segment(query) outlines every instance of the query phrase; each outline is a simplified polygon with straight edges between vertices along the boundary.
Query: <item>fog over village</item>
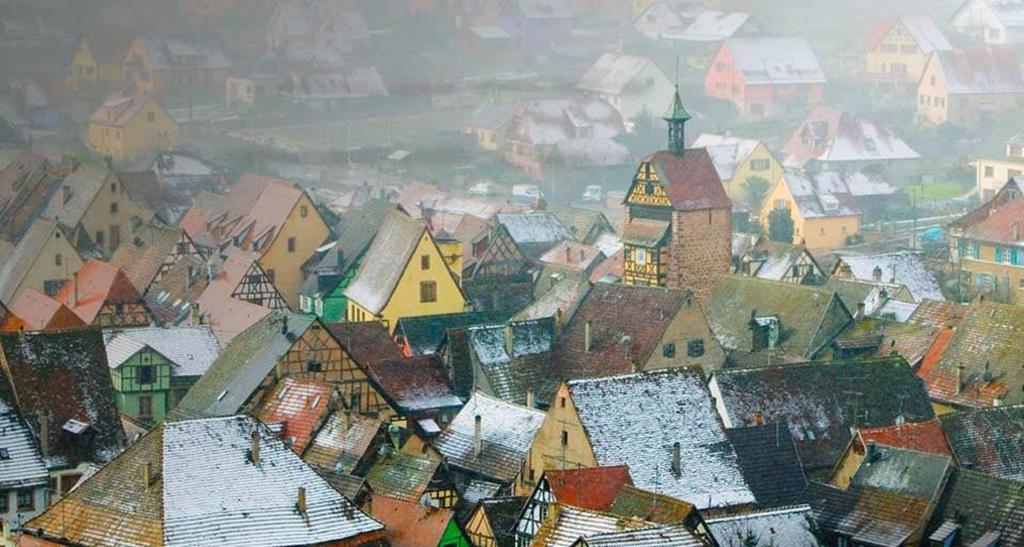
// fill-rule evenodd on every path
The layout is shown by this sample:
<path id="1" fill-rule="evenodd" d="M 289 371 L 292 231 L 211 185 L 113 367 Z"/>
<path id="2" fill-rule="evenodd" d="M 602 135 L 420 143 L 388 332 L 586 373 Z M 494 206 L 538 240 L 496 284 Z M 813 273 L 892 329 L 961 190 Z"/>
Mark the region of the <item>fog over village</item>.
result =
<path id="1" fill-rule="evenodd" d="M 0 547 L 98 546 L 563 547 L 1024 547 L 1024 0 L 0 0 Z"/>

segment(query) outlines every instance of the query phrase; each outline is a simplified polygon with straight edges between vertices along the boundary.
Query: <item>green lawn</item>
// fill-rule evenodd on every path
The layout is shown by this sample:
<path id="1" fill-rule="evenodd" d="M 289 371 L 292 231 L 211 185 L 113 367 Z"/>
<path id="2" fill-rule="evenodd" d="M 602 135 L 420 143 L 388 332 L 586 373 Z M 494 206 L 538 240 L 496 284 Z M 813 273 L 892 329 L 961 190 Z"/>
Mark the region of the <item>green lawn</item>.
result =
<path id="1" fill-rule="evenodd" d="M 926 201 L 941 200 L 951 199 L 960 196 L 970 190 L 959 182 L 945 180 L 947 181 L 938 181 L 920 184 L 914 184 L 903 187 L 907 194 L 915 196 L 919 199 Z"/>

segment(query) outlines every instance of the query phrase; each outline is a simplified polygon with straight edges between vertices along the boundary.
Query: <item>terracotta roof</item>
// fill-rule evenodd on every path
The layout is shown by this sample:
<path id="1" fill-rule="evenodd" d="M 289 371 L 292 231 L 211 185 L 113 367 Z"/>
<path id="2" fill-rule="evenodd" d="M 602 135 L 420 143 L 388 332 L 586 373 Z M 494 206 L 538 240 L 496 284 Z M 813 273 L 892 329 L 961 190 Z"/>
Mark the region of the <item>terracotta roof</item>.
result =
<path id="1" fill-rule="evenodd" d="M 119 127 L 124 126 L 138 114 L 152 98 L 141 92 L 133 92 L 122 90 L 115 90 L 106 97 L 99 107 L 90 117 L 90 122 L 106 126 Z"/>
<path id="2" fill-rule="evenodd" d="M 681 157 L 665 150 L 656 152 L 642 159 L 642 163 L 650 162 L 655 169 L 675 210 L 686 211 L 709 209 L 731 209 L 732 204 L 725 192 L 712 159 L 705 149 L 687 149 Z"/>
<path id="3" fill-rule="evenodd" d="M 935 454 L 949 456 L 953 455 L 938 417 L 930 420 L 919 422 L 907 422 L 901 425 L 896 425 L 874 428 L 858 428 L 858 434 L 863 441 Z"/>
<path id="4" fill-rule="evenodd" d="M 25 288 L 20 292 L 15 300 L 11 302 L 9 310 L 12 315 L 3 319 L 2 329 L 11 331 L 23 329 L 29 331 L 51 330 L 86 326 L 85 322 L 66 306 L 47 296 L 31 288 Z"/>
<path id="5" fill-rule="evenodd" d="M 919 539 L 930 514 L 929 501 L 877 488 L 852 485 L 846 490 L 811 482 L 807 496 L 820 529 L 824 531 L 847 536 L 854 542 L 873 545 L 895 545 L 914 544 Z"/>
<path id="6" fill-rule="evenodd" d="M 435 355 L 424 355 L 381 361 L 367 367 L 370 374 L 375 381 L 381 393 L 388 401 L 390 405 L 404 415 L 461 408 L 462 400 L 456 396 L 449 385 L 447 374 L 442 365 L 440 357 Z"/>
<path id="7" fill-rule="evenodd" d="M 387 328 L 380 321 L 365 321 L 363 322 L 339 322 L 326 324 L 327 328 L 333 336 L 345 349 L 354 361 L 365 370 L 384 361 L 399 359 L 403 356 L 397 345 L 387 332 Z"/>
<path id="8" fill-rule="evenodd" d="M 951 413 L 941 417 L 941 427 L 961 467 L 975 471 L 1009 479 L 1024 480 L 1024 461 L 1019 457 L 1024 451 L 1024 405 L 1009 406 Z"/>
<path id="9" fill-rule="evenodd" d="M 384 496 L 374 495 L 371 504 L 371 515 L 386 526 L 386 537 L 392 547 L 420 547 L 428 545 L 438 545 L 446 528 L 454 517 L 454 512 L 446 509 L 428 507 L 415 502 L 406 501 Z"/>
<path id="10" fill-rule="evenodd" d="M 93 324 L 105 303 L 112 302 L 128 304 L 142 302 L 142 297 L 125 272 L 106 262 L 90 258 L 72 277 L 53 298 L 70 308 L 87 324 Z"/>
<path id="11" fill-rule="evenodd" d="M 281 227 L 304 192 L 300 187 L 293 182 L 287 180 L 245 172 L 231 188 L 217 209 L 207 215 L 208 229 L 222 239 L 232 238 L 237 240 L 240 247 L 249 249 L 253 240 L 268 241 L 272 240 L 276 231 Z"/>
<path id="12" fill-rule="evenodd" d="M 985 219 L 966 227 L 963 231 L 963 237 L 995 243 L 1000 243 L 1015 246 L 1021 246 L 1024 242 L 1021 238 L 1021 230 L 1024 223 L 1024 199 L 1015 199 L 996 209 Z M 1014 225 L 1018 231 L 1017 238 L 1014 238 Z"/>
<path id="13" fill-rule="evenodd" d="M 301 455 L 318 427 L 330 409 L 332 387 L 327 382 L 314 380 L 287 377 L 280 380 L 270 396 L 262 401 L 253 411 L 254 416 L 277 431 L 279 435 L 294 452 Z"/>
<path id="14" fill-rule="evenodd" d="M 544 472 L 544 478 L 547 482 L 551 492 L 558 503 L 591 510 L 607 511 L 625 485 L 633 485 L 627 465 L 610 465 L 612 466 L 558 470 L 548 470 Z"/>
<path id="15" fill-rule="evenodd" d="M 931 300 L 923 300 L 911 315 L 907 322 L 923 325 L 927 325 L 942 328 L 948 328 L 957 326 L 963 318 L 968 310 L 967 306 L 950 302 Z"/>

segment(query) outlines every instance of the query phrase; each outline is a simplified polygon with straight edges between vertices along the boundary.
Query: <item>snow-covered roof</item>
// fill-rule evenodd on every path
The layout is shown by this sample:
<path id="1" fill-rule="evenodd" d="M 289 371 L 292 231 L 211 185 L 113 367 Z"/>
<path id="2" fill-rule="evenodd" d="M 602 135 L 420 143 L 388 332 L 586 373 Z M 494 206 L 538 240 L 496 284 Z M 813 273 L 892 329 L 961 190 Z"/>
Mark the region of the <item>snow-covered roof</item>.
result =
<path id="1" fill-rule="evenodd" d="M 787 185 L 801 214 L 805 218 L 835 216 L 844 216 L 859 215 L 861 211 L 845 184 L 845 179 L 855 174 L 826 171 L 811 173 L 793 169 L 787 169 L 783 176 L 783 183 Z"/>
<path id="2" fill-rule="evenodd" d="M 836 267 L 848 266 L 853 278 L 866 281 L 879 281 L 902 284 L 907 287 L 915 301 L 919 302 L 925 299 L 941 301 L 945 300 L 935 276 L 925 263 L 923 254 L 907 251 L 869 255 L 845 255 L 840 258 L 842 264 Z M 875 273 L 880 273 L 880 279 L 875 279 Z"/>
<path id="3" fill-rule="evenodd" d="M 607 52 L 601 55 L 582 77 L 575 86 L 579 89 L 604 95 L 617 96 L 624 92 L 628 85 L 648 67 L 653 65 L 652 61 L 645 57 Z"/>
<path id="4" fill-rule="evenodd" d="M 732 545 L 736 538 L 741 538 L 751 533 L 759 539 L 758 544 L 786 546 L 810 546 L 817 545 L 818 541 L 808 528 L 808 519 L 813 517 L 810 506 L 800 505 L 737 515 L 712 518 L 705 521 L 711 535 L 722 545 Z"/>
<path id="5" fill-rule="evenodd" d="M 220 351 L 220 346 L 210 327 L 205 325 L 181 326 L 165 328 L 149 327 L 105 331 L 104 336 L 109 366 L 113 369 L 118 368 L 144 347 L 148 347 L 167 358 L 172 364 L 172 374 L 179 376 L 201 376 L 216 359 Z"/>
<path id="6" fill-rule="evenodd" d="M 568 166 L 613 166 L 624 165 L 630 162 L 631 153 L 626 146 L 610 138 L 595 138 L 593 139 L 568 139 L 555 144 L 555 149 Z"/>
<path id="7" fill-rule="evenodd" d="M 946 50 L 952 50 L 953 47 L 931 17 L 926 15 L 921 16 L 904 16 L 899 18 L 899 21 L 902 25 L 913 38 L 923 52 L 930 55 L 933 51 Z"/>
<path id="8" fill-rule="evenodd" d="M 505 227 L 514 241 L 518 244 L 531 243 L 553 243 L 565 240 L 575 240 L 575 236 L 571 231 L 555 214 L 548 212 L 535 212 L 533 213 L 500 213 L 496 215 L 497 222 Z"/>
<path id="9" fill-rule="evenodd" d="M 677 38 L 682 40 L 700 42 L 715 42 L 732 37 L 751 17 L 750 13 L 738 12 L 728 12 L 713 10 L 706 10 L 697 15 L 690 24 Z"/>
<path id="10" fill-rule="evenodd" d="M 518 109 L 508 130 L 510 138 L 527 142 L 536 145 L 551 145 L 574 138 L 609 139 L 625 132 L 625 127 L 620 113 L 609 103 L 600 99 L 578 98 L 566 99 L 541 99 L 530 101 Z"/>
<path id="11" fill-rule="evenodd" d="M 701 509 L 754 502 L 754 496 L 741 473 L 735 453 L 727 440 L 701 373 L 694 370 L 679 368 L 650 372 L 567 382 L 570 395 L 599 465 L 626 464 L 637 487 L 688 501 Z M 680 443 L 681 471 L 677 476 L 671 470 L 673 443 Z"/>
<path id="12" fill-rule="evenodd" d="M 651 39 L 678 40 L 700 42 L 717 42 L 733 37 L 751 18 L 750 14 L 742 12 L 727 12 L 715 10 L 708 10 L 696 2 L 657 2 L 650 5 L 635 22 L 637 32 Z"/>
<path id="13" fill-rule="evenodd" d="M 945 80 L 947 94 L 1007 94 L 1024 93 L 1024 77 L 1022 73 L 1019 56 L 1013 50 L 995 47 L 976 47 L 964 50 L 937 51 L 932 58 L 937 62 Z"/>
<path id="14" fill-rule="evenodd" d="M 693 148 L 705 148 L 711 157 L 719 176 L 723 180 L 728 180 L 732 178 L 738 165 L 742 163 L 759 145 L 760 141 L 753 139 L 747 139 L 726 135 L 701 133 L 691 146 Z"/>
<path id="15" fill-rule="evenodd" d="M 506 483 L 511 482 L 519 471 L 536 434 L 542 425 L 545 416 L 544 412 L 516 405 L 476 392 L 434 443 L 434 447 L 446 458 L 451 466 L 477 474 L 486 478 Z M 481 428 L 482 450 L 479 455 L 474 454 L 475 416 L 481 416 Z"/>
<path id="16" fill-rule="evenodd" d="M 828 162 L 868 162 L 916 159 L 920 157 L 907 143 L 896 135 L 887 127 L 869 118 L 835 108 L 818 106 L 809 113 L 790 137 L 783 149 L 784 163 L 789 166 L 802 167 L 809 161 Z"/>
<path id="17" fill-rule="evenodd" d="M 0 488 L 6 489 L 15 489 L 41 485 L 45 485 L 48 480 L 48 472 L 47 467 L 36 447 L 35 440 L 25 423 L 18 416 L 6 403 L 0 400 L 0 450 L 5 451 L 6 457 L 0 457 Z"/>
<path id="18" fill-rule="evenodd" d="M 826 78 L 815 53 L 808 42 L 802 38 L 785 37 L 787 38 L 764 38 L 730 39 L 725 42 L 738 69 L 742 74 L 746 84 L 773 84 L 826 83 Z"/>

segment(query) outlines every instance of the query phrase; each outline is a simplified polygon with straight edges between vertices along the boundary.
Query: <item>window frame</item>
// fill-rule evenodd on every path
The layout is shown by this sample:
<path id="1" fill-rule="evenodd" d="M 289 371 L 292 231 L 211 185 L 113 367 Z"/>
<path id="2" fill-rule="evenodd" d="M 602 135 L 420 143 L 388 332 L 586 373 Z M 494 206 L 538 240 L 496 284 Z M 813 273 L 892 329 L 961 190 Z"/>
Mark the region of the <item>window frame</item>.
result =
<path id="1" fill-rule="evenodd" d="M 430 280 L 420 281 L 420 303 L 432 303 L 437 301 L 437 285 L 436 281 Z"/>

